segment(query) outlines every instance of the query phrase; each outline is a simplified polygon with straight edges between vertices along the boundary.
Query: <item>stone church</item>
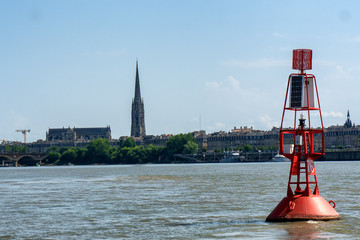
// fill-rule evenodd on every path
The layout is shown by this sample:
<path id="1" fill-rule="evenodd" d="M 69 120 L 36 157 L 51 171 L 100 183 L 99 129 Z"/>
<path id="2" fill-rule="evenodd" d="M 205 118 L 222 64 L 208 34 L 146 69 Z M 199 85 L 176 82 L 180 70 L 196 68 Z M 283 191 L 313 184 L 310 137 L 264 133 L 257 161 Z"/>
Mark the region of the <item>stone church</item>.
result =
<path id="1" fill-rule="evenodd" d="M 46 134 L 46 141 L 49 142 L 87 142 L 95 139 L 102 138 L 111 140 L 111 133 L 110 126 L 106 126 L 108 127 L 90 128 L 69 128 L 71 127 L 65 128 L 55 128 L 49 129 L 47 133 Z"/>

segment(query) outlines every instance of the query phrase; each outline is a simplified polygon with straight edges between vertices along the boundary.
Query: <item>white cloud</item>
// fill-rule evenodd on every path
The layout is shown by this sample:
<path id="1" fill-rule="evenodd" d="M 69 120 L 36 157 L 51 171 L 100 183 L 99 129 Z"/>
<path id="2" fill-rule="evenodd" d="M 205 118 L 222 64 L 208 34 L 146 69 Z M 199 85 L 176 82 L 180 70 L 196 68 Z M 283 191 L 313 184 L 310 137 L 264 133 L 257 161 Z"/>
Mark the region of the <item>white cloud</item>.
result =
<path id="1" fill-rule="evenodd" d="M 357 36 L 353 37 L 348 39 L 349 42 L 360 43 L 360 36 Z"/>
<path id="2" fill-rule="evenodd" d="M 346 66 L 329 62 L 328 63 L 324 62 L 320 63 L 323 64 L 328 64 L 328 66 L 322 65 L 327 68 L 331 68 L 331 70 L 325 73 L 327 74 L 322 78 L 326 79 L 326 83 L 331 84 L 325 87 L 330 87 L 334 90 L 339 91 L 343 94 L 346 92 L 347 96 L 352 95 L 357 96 L 357 83 L 359 82 L 360 78 L 360 65 L 354 64 L 350 65 L 346 65 Z"/>
<path id="3" fill-rule="evenodd" d="M 232 88 L 239 89 L 240 87 L 240 81 L 236 79 L 232 76 L 229 76 L 227 81 L 228 81 L 230 87 Z"/>
<path id="4" fill-rule="evenodd" d="M 228 61 L 223 61 L 219 64 L 221 64 L 225 66 L 229 66 L 245 68 L 263 68 L 282 67 L 289 67 L 291 64 L 292 63 L 288 60 L 271 59 L 267 58 L 264 58 L 253 61 L 242 61 L 238 60 Z"/>
<path id="5" fill-rule="evenodd" d="M 236 77 L 230 76 L 228 78 L 223 81 L 219 81 L 205 82 L 205 86 L 206 88 L 215 90 L 220 91 L 218 90 L 224 91 L 240 89 L 240 81 L 235 78 Z"/>
<path id="6" fill-rule="evenodd" d="M 332 61 L 324 60 L 318 59 L 320 60 L 316 60 L 316 65 L 320 67 L 320 66 L 323 67 L 332 67 L 337 66 L 337 63 Z"/>
<path id="7" fill-rule="evenodd" d="M 192 122 L 199 122 L 200 121 L 200 117 L 194 117 L 189 121 Z"/>
<path id="8" fill-rule="evenodd" d="M 215 127 L 218 128 L 224 128 L 226 125 L 223 123 L 217 122 L 216 124 L 215 122 Z"/>
<path id="9" fill-rule="evenodd" d="M 207 127 L 207 131 L 210 132 L 214 132 L 221 131 L 225 130 L 226 132 L 226 124 L 219 122 L 217 122 L 212 124 L 208 126 Z"/>
<path id="10" fill-rule="evenodd" d="M 333 117 L 340 118 L 344 118 L 344 115 L 340 112 L 336 112 L 332 111 L 328 112 L 322 111 L 322 116 L 327 117 Z"/>
<path id="11" fill-rule="evenodd" d="M 259 102 L 269 97 L 270 94 L 269 89 L 265 89 L 253 87 L 247 88 L 243 86 L 241 81 L 232 76 L 228 76 L 225 80 L 219 81 L 205 82 L 205 88 L 213 94 L 220 96 L 223 101 L 236 102 L 246 102 L 249 104 L 251 99 L 251 103 Z M 254 96 L 258 96 L 255 99 Z"/>
<path id="12" fill-rule="evenodd" d="M 289 37 L 285 34 L 281 34 L 281 33 L 274 32 L 272 35 L 277 38 L 286 38 Z"/>
<path id="13" fill-rule="evenodd" d="M 28 126 L 28 119 L 26 117 L 19 113 L 14 111 L 11 111 L 8 115 L 7 120 L 8 118 L 9 122 L 12 122 L 13 127 L 17 128 L 18 129 L 23 128 L 27 128 Z"/>
<path id="14" fill-rule="evenodd" d="M 223 82 L 220 82 L 213 81 L 209 82 L 205 82 L 205 87 L 210 89 L 214 89 L 216 90 L 221 88 L 223 84 Z"/>
<path id="15" fill-rule="evenodd" d="M 258 129 L 270 129 L 275 126 L 280 126 L 279 121 L 275 121 L 274 119 L 279 120 L 280 112 L 283 106 L 283 96 L 278 88 L 274 86 L 267 87 L 263 85 L 253 84 L 249 87 L 247 87 L 246 83 L 232 76 L 228 76 L 226 79 L 219 81 L 206 82 L 205 85 L 207 97 L 207 105 L 211 107 L 212 111 L 208 111 L 207 119 L 220 119 L 221 122 L 225 122 L 227 124 L 207 124 L 207 131 L 216 131 L 223 130 L 227 131 L 226 126 L 253 126 Z"/>
<path id="16" fill-rule="evenodd" d="M 283 51 L 290 52 L 294 49 L 291 47 L 280 47 L 280 49 L 279 47 L 280 51 Z"/>
<path id="17" fill-rule="evenodd" d="M 31 133 L 30 138 L 33 133 L 33 128 L 32 130 L 31 124 L 28 118 L 26 117 L 21 113 L 11 110 L 12 111 L 3 112 L 0 116 L 2 120 L 2 126 L 0 126 L 0 130 L 1 134 L 0 138 L 5 139 L 12 141 L 21 141 L 23 140 L 23 136 L 20 132 L 16 132 L 17 129 L 31 129 Z"/>
<path id="18" fill-rule="evenodd" d="M 262 124 L 263 125 L 268 129 L 271 129 L 273 127 L 279 127 L 280 125 L 280 123 L 279 122 L 272 119 L 269 115 L 265 114 L 265 115 L 259 117 L 259 120 Z"/>

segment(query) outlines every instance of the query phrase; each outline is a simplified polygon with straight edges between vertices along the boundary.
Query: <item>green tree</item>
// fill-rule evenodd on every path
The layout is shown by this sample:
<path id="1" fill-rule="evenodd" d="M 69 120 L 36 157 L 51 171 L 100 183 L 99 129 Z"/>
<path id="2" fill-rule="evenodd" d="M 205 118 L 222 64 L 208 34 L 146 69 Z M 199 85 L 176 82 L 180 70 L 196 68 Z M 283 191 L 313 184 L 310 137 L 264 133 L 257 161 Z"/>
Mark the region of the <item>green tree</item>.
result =
<path id="1" fill-rule="evenodd" d="M 146 146 L 145 145 L 145 149 L 147 158 L 144 160 L 147 162 L 151 162 L 156 163 L 160 162 L 162 154 L 163 156 L 164 154 L 165 147 L 161 146 L 155 146 L 151 144 Z"/>
<path id="2" fill-rule="evenodd" d="M 189 142 L 192 142 L 196 144 L 196 140 L 195 139 L 191 133 L 187 133 L 189 134 L 179 134 L 171 137 L 166 143 L 166 147 L 168 154 L 180 154 L 185 153 L 185 145 Z M 187 150 L 189 150 L 190 145 L 191 147 L 190 143 L 187 146 Z"/>
<path id="3" fill-rule="evenodd" d="M 86 161 L 85 155 L 86 157 L 87 149 L 78 147 L 76 147 L 77 148 L 74 148 L 75 153 L 76 151 L 76 157 L 71 163 L 75 164 L 76 165 L 90 164 Z"/>
<path id="4" fill-rule="evenodd" d="M 48 153 L 52 151 L 59 152 L 59 148 L 57 146 L 53 146 L 47 149 L 47 151 Z"/>
<path id="5" fill-rule="evenodd" d="M 47 156 L 45 162 L 47 164 L 53 164 L 55 163 L 60 159 L 61 155 L 58 151 L 52 150 L 54 151 L 50 151 Z"/>
<path id="6" fill-rule="evenodd" d="M 129 164 L 135 163 L 132 158 L 132 148 L 126 147 L 122 147 L 124 148 L 121 148 L 118 154 L 118 155 L 120 158 L 122 163 Z"/>
<path id="7" fill-rule="evenodd" d="M 76 162 L 77 158 L 77 153 L 75 149 L 76 148 L 68 148 L 67 150 L 62 153 L 60 158 L 58 164 L 62 165 L 65 164 L 72 163 Z"/>
<path id="8" fill-rule="evenodd" d="M 59 149 L 59 153 L 62 154 L 69 149 L 67 148 L 69 147 L 62 147 Z"/>
<path id="9" fill-rule="evenodd" d="M 28 146 L 26 145 L 10 145 L 12 146 L 7 145 L 5 148 L 5 151 L 9 153 L 24 153 L 28 152 Z"/>
<path id="10" fill-rule="evenodd" d="M 264 149 L 274 151 L 278 150 L 278 146 L 273 146 L 275 145 L 271 146 L 268 146 Z"/>
<path id="11" fill-rule="evenodd" d="M 260 146 L 256 148 L 258 149 L 256 150 L 264 151 L 265 149 L 265 147 L 264 146 Z"/>
<path id="12" fill-rule="evenodd" d="M 163 153 L 164 149 L 164 147 L 149 145 L 145 146 L 127 147 L 125 147 L 121 148 L 117 153 L 116 151 L 118 162 L 128 164 L 139 164 L 153 162 L 159 162 L 160 158 L 160 157 Z"/>
<path id="13" fill-rule="evenodd" d="M 5 148 L 5 153 L 11 153 L 11 147 L 8 145 L 6 145 Z"/>
<path id="14" fill-rule="evenodd" d="M 115 147 L 111 148 L 110 154 L 111 162 L 113 164 L 118 164 L 122 163 L 122 160 L 120 148 L 116 148 Z"/>
<path id="15" fill-rule="evenodd" d="M 137 146 L 134 148 L 132 148 L 132 157 L 134 162 L 139 164 L 146 163 L 148 159 L 147 158 L 147 152 L 144 147 L 145 146 Z"/>
<path id="16" fill-rule="evenodd" d="M 120 140 L 120 148 L 127 147 L 132 148 L 136 147 L 136 143 L 134 139 L 130 137 L 127 137 L 125 140 L 123 139 Z"/>
<path id="17" fill-rule="evenodd" d="M 253 150 L 252 146 L 248 144 L 245 144 L 243 147 L 243 151 L 249 152 Z"/>
<path id="18" fill-rule="evenodd" d="M 109 140 L 100 138 L 99 139 L 93 140 L 86 146 L 87 151 L 85 155 L 86 160 L 91 164 L 95 164 L 96 163 L 100 164 L 107 163 L 111 163 L 111 146 Z"/>
<path id="19" fill-rule="evenodd" d="M 214 150 L 214 152 L 219 154 L 220 153 L 222 152 L 221 149 L 217 148 Z"/>
<path id="20" fill-rule="evenodd" d="M 193 154 L 198 152 L 198 145 L 197 143 L 192 141 L 188 141 L 184 146 L 184 148 L 183 153 L 186 154 Z"/>

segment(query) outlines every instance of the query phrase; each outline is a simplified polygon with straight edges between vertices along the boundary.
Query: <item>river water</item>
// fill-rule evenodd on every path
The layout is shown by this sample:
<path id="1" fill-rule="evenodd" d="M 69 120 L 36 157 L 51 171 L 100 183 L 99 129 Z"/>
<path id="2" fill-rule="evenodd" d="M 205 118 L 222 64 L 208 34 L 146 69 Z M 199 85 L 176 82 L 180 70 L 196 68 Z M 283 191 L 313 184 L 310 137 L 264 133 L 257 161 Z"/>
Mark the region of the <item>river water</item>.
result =
<path id="1" fill-rule="evenodd" d="M 0 168 L 0 239 L 295 239 L 360 239 L 360 162 L 321 162 L 316 164 L 320 193 L 326 200 L 335 200 L 336 209 L 343 219 L 334 221 L 315 221 L 284 223 L 266 223 L 265 218 L 285 195 L 290 163 L 261 163 L 134 165 L 96 166 L 42 167 Z"/>

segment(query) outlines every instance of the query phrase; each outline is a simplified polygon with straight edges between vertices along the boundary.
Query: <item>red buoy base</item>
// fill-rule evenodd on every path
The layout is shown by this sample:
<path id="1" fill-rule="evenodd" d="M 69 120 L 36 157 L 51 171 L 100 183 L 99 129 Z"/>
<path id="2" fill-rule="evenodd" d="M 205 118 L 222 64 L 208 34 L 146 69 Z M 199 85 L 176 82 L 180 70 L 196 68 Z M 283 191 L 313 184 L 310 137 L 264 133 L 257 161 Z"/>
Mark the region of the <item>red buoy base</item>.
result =
<path id="1" fill-rule="evenodd" d="M 331 220 L 340 219 L 340 215 L 335 211 L 335 203 L 332 201 L 328 202 L 322 197 L 318 195 L 312 195 L 308 196 L 300 195 L 296 195 L 291 197 L 285 197 L 269 215 L 265 221 L 272 222 L 282 222 L 295 221 L 318 220 Z"/>

